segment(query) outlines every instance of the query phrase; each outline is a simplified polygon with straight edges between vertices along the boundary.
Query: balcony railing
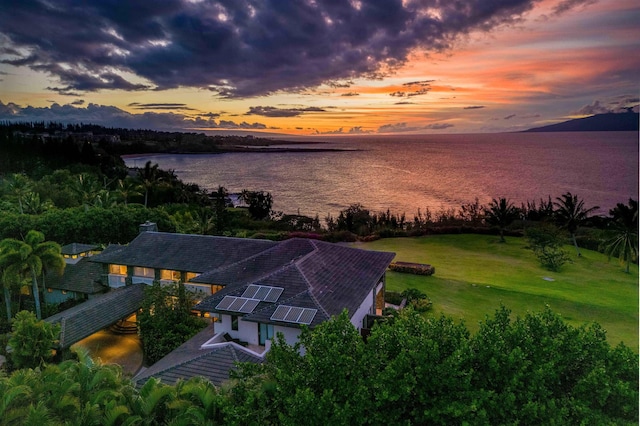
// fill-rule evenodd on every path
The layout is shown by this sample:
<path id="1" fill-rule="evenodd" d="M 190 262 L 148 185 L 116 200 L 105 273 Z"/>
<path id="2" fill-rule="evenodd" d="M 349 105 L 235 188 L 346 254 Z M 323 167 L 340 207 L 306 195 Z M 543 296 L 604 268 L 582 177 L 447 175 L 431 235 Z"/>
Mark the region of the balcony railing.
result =
<path id="1" fill-rule="evenodd" d="M 152 285 L 154 280 L 154 278 L 145 277 L 139 276 L 134 276 L 136 275 L 132 276 L 132 282 L 133 284 L 142 283 L 149 285 Z"/>
<path id="2" fill-rule="evenodd" d="M 110 274 L 108 276 L 108 281 L 109 287 L 114 288 L 124 287 L 126 284 L 126 276 L 124 275 Z"/>

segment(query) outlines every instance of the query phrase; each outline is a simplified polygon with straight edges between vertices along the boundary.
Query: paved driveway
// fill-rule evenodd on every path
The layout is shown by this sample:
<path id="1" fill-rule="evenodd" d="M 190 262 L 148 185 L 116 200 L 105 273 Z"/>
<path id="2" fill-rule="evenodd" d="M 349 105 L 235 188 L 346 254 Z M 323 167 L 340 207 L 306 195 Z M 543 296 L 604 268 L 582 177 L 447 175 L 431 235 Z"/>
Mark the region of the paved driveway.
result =
<path id="1" fill-rule="evenodd" d="M 99 359 L 104 364 L 117 364 L 121 366 L 126 374 L 133 377 L 138 370 L 142 367 L 143 361 L 143 354 L 142 345 L 139 338 L 136 334 L 117 334 L 107 329 L 98 332 L 76 343 L 71 347 L 80 346 L 86 348 L 89 352 L 93 359 Z"/>

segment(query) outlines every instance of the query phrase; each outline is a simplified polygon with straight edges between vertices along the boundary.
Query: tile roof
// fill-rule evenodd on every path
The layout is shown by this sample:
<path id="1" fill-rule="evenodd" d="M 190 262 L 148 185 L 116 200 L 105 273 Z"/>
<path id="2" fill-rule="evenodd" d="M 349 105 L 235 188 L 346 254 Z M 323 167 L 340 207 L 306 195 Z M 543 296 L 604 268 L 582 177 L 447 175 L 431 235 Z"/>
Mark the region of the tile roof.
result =
<path id="1" fill-rule="evenodd" d="M 61 254 L 66 255 L 74 255 L 94 250 L 98 249 L 101 246 L 95 245 L 84 244 L 76 243 L 71 243 L 61 247 Z"/>
<path id="2" fill-rule="evenodd" d="M 201 348 L 201 345 L 208 341 L 213 335 L 213 323 L 191 339 L 147 369 L 139 373 L 133 379 L 137 386 L 141 387 L 150 377 L 156 377 L 164 383 L 172 385 L 179 379 L 186 380 L 195 376 L 201 376 L 209 380 L 217 386 L 228 380 L 230 371 L 236 369 L 235 362 L 248 362 L 261 363 L 264 359 L 253 354 L 232 343 L 224 343 L 211 348 Z"/>
<path id="3" fill-rule="evenodd" d="M 136 311 L 140 308 L 144 294 L 144 284 L 136 284 L 118 289 L 96 297 L 45 319 L 49 323 L 58 323 L 62 326 L 59 341 L 60 348 L 67 348 L 82 339 L 110 325 Z"/>
<path id="4" fill-rule="evenodd" d="M 395 255 L 395 253 L 368 251 L 315 240 L 291 239 L 282 242 L 277 246 L 235 264 L 205 273 L 194 279 L 203 282 L 226 285 L 225 288 L 199 303 L 194 309 L 211 312 L 223 312 L 215 308 L 225 295 L 240 296 L 249 284 L 283 287 L 285 290 L 275 304 L 262 302 L 250 313 L 243 316 L 243 320 L 273 323 L 281 323 L 269 319 L 278 304 L 283 304 L 318 309 L 318 313 L 311 326 L 340 313 L 345 308 L 353 315 L 366 296 L 377 284 Z"/>
<path id="5" fill-rule="evenodd" d="M 101 280 L 103 272 L 103 267 L 99 264 L 91 262 L 86 257 L 81 259 L 75 264 L 67 264 L 62 275 L 52 272 L 48 272 L 45 277 L 45 286 L 49 288 L 88 294 L 96 294 L 109 288 L 101 284 Z"/>
<path id="6" fill-rule="evenodd" d="M 277 245 L 277 243 L 270 241 L 211 236 L 181 234 L 158 232 L 142 232 L 129 244 L 118 250 L 105 251 L 90 258 L 95 262 L 178 270 L 200 273 L 231 264 Z"/>

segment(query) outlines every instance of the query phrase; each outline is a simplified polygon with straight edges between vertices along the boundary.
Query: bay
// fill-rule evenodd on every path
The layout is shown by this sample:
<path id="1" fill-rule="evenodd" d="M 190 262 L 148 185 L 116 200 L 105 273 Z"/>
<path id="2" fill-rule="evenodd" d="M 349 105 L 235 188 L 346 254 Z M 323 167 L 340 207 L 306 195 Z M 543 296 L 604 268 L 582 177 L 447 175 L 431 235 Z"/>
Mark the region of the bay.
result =
<path id="1" fill-rule="evenodd" d="M 233 193 L 244 189 L 268 191 L 273 195 L 275 210 L 324 218 L 328 213 L 333 215 L 357 202 L 374 212 L 389 210 L 394 213 L 405 213 L 410 220 L 419 208 L 423 213 L 427 207 L 433 212 L 452 208 L 457 210 L 462 204 L 472 202 L 477 198 L 484 205 L 493 198 L 506 197 L 518 205 L 529 200 L 555 198 L 568 191 L 584 199 L 587 207 L 600 206 L 598 213 L 605 214 L 619 202 L 626 203 L 629 198 L 638 199 L 638 132 L 568 132 L 563 133 L 528 133 L 335 137 L 323 140 L 322 147 L 345 149 L 338 152 L 272 152 L 205 154 L 164 154 L 127 157 L 125 161 L 129 167 L 142 167 L 146 161 L 152 161 L 164 169 L 172 169 L 184 182 L 192 182 L 211 191 L 222 185 Z"/>

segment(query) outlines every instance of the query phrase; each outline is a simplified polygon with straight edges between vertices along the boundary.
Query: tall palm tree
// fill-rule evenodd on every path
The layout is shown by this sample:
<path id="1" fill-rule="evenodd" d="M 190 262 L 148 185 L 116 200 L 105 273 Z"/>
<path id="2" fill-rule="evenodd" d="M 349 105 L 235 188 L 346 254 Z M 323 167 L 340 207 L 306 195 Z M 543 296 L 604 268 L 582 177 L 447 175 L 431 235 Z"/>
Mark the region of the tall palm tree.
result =
<path id="1" fill-rule="evenodd" d="M 61 274 L 64 271 L 65 263 L 59 244 L 45 241 L 44 235 L 40 231 L 30 230 L 23 241 L 10 238 L 0 241 L 0 249 L 3 253 L 3 261 L 7 269 L 9 269 L 14 276 L 30 276 L 32 283 L 32 289 L 36 311 L 36 315 L 38 319 L 42 318 L 39 290 L 38 281 L 38 277 L 42 275 L 45 269 L 55 271 Z"/>
<path id="2" fill-rule="evenodd" d="M 161 179 L 160 172 L 158 164 L 154 164 L 152 165 L 151 161 L 146 161 L 144 168 L 138 170 L 138 177 L 144 190 L 144 206 L 147 207 L 148 205 L 148 198 L 149 194 L 155 186 L 157 186 Z"/>
<path id="3" fill-rule="evenodd" d="M 557 198 L 553 205 L 556 207 L 555 214 L 557 220 L 561 225 L 567 229 L 570 234 L 578 256 L 581 256 L 575 235 L 579 226 L 586 221 L 591 213 L 600 208 L 597 206 L 586 208 L 584 206 L 584 201 L 579 199 L 578 196 L 568 192 Z"/>
<path id="4" fill-rule="evenodd" d="M 638 257 L 638 200 L 629 199 L 628 206 L 619 202 L 614 209 L 610 210 L 610 214 L 613 219 L 612 226 L 616 233 L 614 237 L 608 241 L 604 252 L 608 255 L 609 259 L 613 256 L 617 256 L 621 262 L 626 262 L 626 273 L 629 273 L 630 262 Z"/>
<path id="5" fill-rule="evenodd" d="M 19 207 L 20 214 L 24 214 L 23 205 L 23 199 L 31 190 L 31 182 L 27 176 L 23 174 L 16 173 L 12 175 L 8 181 L 8 187 L 9 193 L 17 198 Z"/>
<path id="6" fill-rule="evenodd" d="M 499 227 L 500 237 L 500 242 L 505 242 L 504 231 L 506 227 L 519 217 L 520 211 L 514 204 L 505 198 L 500 198 L 499 200 L 493 199 L 487 208 L 485 208 L 485 219 L 490 224 Z"/>
<path id="7" fill-rule="evenodd" d="M 75 192 L 79 199 L 81 204 L 85 207 L 85 211 L 89 209 L 89 206 L 94 205 L 96 198 L 100 192 L 101 186 L 94 176 L 84 174 L 80 174 L 71 189 Z"/>
<path id="8" fill-rule="evenodd" d="M 127 177 L 128 178 L 118 180 L 116 192 L 123 201 L 126 206 L 130 197 L 138 195 L 142 195 L 141 187 L 131 178 Z"/>

